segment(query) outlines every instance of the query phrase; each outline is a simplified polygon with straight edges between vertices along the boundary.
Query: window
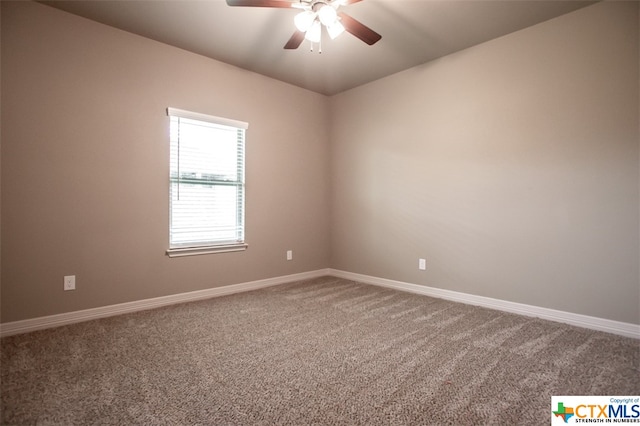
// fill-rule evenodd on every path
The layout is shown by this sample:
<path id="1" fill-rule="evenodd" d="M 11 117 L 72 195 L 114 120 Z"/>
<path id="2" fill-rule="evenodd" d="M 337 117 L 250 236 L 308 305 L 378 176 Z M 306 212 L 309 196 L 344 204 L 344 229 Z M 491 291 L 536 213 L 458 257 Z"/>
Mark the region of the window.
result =
<path id="1" fill-rule="evenodd" d="M 170 244 L 167 253 L 170 257 L 244 250 L 247 246 L 244 242 L 244 207 L 245 203 L 244 164 L 245 131 L 248 127 L 248 123 L 171 108 L 167 108 L 167 113 L 170 119 Z"/>

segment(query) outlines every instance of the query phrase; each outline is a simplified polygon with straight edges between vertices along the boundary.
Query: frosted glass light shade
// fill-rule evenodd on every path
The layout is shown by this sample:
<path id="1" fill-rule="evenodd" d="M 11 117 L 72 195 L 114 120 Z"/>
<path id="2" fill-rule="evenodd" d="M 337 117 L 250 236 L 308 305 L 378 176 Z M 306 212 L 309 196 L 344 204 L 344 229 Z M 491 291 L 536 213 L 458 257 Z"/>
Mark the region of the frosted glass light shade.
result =
<path id="1" fill-rule="evenodd" d="M 309 29 L 306 31 L 305 38 L 306 39 L 310 41 L 315 43 L 319 43 L 321 38 L 321 25 L 320 21 L 316 20 L 315 20 Z"/>
<path id="2" fill-rule="evenodd" d="M 302 32 L 305 32 L 309 30 L 316 18 L 316 13 L 309 11 L 304 11 L 294 16 L 294 23 L 297 29 Z"/>
<path id="3" fill-rule="evenodd" d="M 320 8 L 318 12 L 318 16 L 322 24 L 328 27 L 336 22 L 337 18 L 337 13 L 335 9 L 331 6 L 326 4 Z"/>
<path id="4" fill-rule="evenodd" d="M 344 26 L 338 21 L 335 22 L 335 23 L 329 26 L 327 26 L 327 31 L 331 39 L 334 39 L 344 32 L 345 30 Z"/>

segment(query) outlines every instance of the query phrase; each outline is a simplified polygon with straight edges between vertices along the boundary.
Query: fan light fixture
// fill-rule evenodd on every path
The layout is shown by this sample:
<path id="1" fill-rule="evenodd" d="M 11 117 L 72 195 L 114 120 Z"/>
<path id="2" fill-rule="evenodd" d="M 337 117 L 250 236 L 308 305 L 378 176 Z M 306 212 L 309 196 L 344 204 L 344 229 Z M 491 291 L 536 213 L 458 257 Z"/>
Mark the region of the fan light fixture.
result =
<path id="1" fill-rule="evenodd" d="M 315 1 L 310 8 L 301 12 L 294 17 L 294 24 L 299 31 L 305 33 L 304 38 L 313 43 L 321 43 L 322 26 L 324 26 L 331 39 L 334 39 L 344 32 L 345 28 L 340 21 L 336 9 L 340 4 L 340 2 L 335 2 L 330 4 L 323 1 Z"/>
<path id="2" fill-rule="evenodd" d="M 347 14 L 338 11 L 340 7 L 358 3 L 364 0 L 226 0 L 227 5 L 237 7 L 295 8 L 301 11 L 293 18 L 296 30 L 284 46 L 284 49 L 297 49 L 305 39 L 310 41 L 312 52 L 315 43 L 319 44 L 318 52 L 322 51 L 321 47 L 323 26 L 329 36 L 334 39 L 344 32 L 348 32 L 367 44 L 372 45 L 378 42 L 382 36 Z"/>

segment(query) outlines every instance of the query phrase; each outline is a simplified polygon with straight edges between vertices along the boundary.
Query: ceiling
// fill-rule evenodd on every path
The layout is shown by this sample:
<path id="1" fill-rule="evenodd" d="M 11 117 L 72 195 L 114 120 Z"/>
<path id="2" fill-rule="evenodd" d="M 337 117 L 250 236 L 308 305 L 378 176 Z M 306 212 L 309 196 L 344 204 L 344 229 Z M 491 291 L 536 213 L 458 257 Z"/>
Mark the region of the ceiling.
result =
<path id="1" fill-rule="evenodd" d="M 295 30 L 293 19 L 300 10 L 283 8 L 228 7 L 224 0 L 161 0 L 121 1 L 87 0 L 80 1 L 56 0 L 43 0 L 42 3 L 127 31 L 249 70 L 323 94 L 332 95 L 541 22 L 575 10 L 596 2 L 573 0 L 468 0 L 366 0 L 342 7 L 341 10 L 382 35 L 382 40 L 370 47 L 347 32 L 333 40 L 323 35 L 322 53 L 311 52 L 306 41 L 296 50 L 282 49 Z"/>

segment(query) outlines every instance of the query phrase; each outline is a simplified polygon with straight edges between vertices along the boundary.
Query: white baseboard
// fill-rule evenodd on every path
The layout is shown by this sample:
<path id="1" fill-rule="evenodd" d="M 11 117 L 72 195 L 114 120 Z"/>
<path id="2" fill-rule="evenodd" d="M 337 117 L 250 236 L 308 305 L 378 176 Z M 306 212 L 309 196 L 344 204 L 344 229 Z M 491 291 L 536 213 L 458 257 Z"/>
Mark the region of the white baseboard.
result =
<path id="1" fill-rule="evenodd" d="M 602 331 L 633 338 L 640 339 L 640 325 L 621 322 L 534 306 L 408 283 L 338 270 L 324 269 L 202 290 L 89 309 L 42 317 L 0 324 L 0 337 L 23 333 L 96 319 L 161 307 L 174 304 L 200 300 L 263 288 L 300 280 L 315 278 L 328 275 L 360 282 L 366 284 L 380 286 L 487 308 L 564 323 L 590 329 Z"/>
<path id="2" fill-rule="evenodd" d="M 202 290 L 130 302 L 71 312 L 0 324 L 0 337 L 8 336 L 23 333 L 75 323 L 123 314 L 161 307 L 169 305 L 200 300 L 263 288 L 295 281 L 314 278 L 329 275 L 329 269 L 312 271 L 254 281 Z"/>
<path id="3" fill-rule="evenodd" d="M 391 288 L 447 300 L 499 310 L 507 312 L 559 322 L 581 327 L 610 333 L 633 338 L 640 339 L 640 325 L 616 321 L 529 305 L 447 290 L 359 274 L 333 269 L 329 269 L 329 275 L 373 285 Z"/>

